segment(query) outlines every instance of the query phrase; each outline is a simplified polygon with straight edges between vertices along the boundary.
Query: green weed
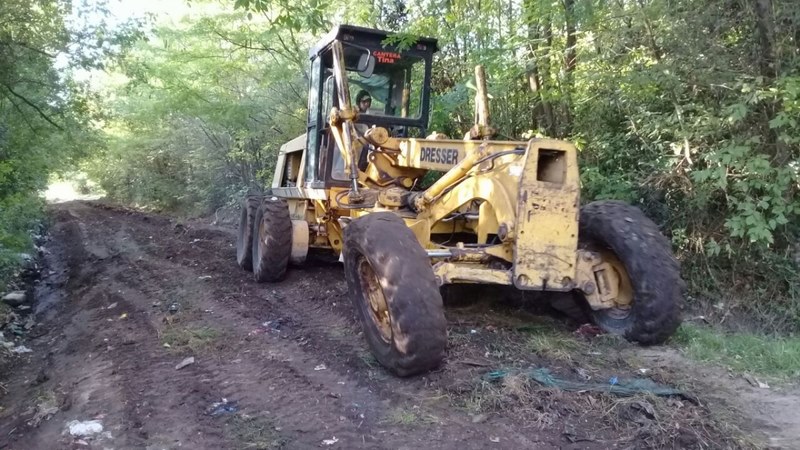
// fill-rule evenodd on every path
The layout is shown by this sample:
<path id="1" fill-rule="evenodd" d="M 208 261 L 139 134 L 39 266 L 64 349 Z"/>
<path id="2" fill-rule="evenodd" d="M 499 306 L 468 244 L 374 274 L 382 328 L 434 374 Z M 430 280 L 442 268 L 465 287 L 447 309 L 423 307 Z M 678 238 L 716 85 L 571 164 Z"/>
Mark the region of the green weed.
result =
<path id="1" fill-rule="evenodd" d="M 691 357 L 697 360 L 713 362 L 725 365 L 739 372 L 752 372 L 774 377 L 785 378 L 800 376 L 800 337 L 777 337 L 744 333 L 726 333 L 708 328 L 687 324 L 683 324 L 673 338 L 672 342 L 682 349 Z"/>
<path id="2" fill-rule="evenodd" d="M 9 283 L 18 271 L 21 264 L 19 253 L 30 253 L 33 244 L 32 234 L 36 229 L 41 229 L 44 203 L 34 194 L 15 194 L 10 196 L 0 191 L 0 292 L 4 291 Z"/>

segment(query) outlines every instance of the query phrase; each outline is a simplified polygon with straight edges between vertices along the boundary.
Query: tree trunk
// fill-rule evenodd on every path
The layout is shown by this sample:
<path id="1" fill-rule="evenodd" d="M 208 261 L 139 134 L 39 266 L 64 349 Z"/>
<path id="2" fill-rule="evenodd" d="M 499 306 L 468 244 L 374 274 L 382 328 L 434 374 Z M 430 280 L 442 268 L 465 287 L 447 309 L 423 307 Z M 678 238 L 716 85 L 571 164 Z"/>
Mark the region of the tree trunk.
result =
<path id="1" fill-rule="evenodd" d="M 526 74 L 529 87 L 534 96 L 534 118 L 537 126 L 544 129 L 548 135 L 554 136 L 554 120 L 552 107 L 545 97 L 545 89 L 543 77 L 548 75 L 549 46 L 552 42 L 552 35 L 549 15 L 542 18 L 536 18 L 536 13 L 533 6 L 533 0 L 526 0 L 523 4 L 523 16 L 527 22 L 527 32 L 529 44 L 527 73 Z M 548 52 L 540 58 L 536 53 L 539 48 L 539 42 L 543 35 L 548 43 Z M 544 34 L 540 28 L 540 21 L 545 21 Z"/>
<path id="2" fill-rule="evenodd" d="M 760 74 L 768 79 L 773 79 L 779 71 L 774 53 L 774 20 L 772 8 L 772 0 L 755 0 L 754 7 L 757 19 L 757 27 L 759 42 L 759 62 Z"/>
<path id="3" fill-rule="evenodd" d="M 571 75 L 576 66 L 576 44 L 577 44 L 575 23 L 574 6 L 574 0 L 563 0 L 565 16 L 566 38 L 565 61 L 565 69 L 567 74 Z"/>
<path id="4" fill-rule="evenodd" d="M 652 26 L 651 22 L 647 16 L 643 0 L 639 0 L 638 2 L 647 34 L 648 43 L 655 59 L 660 62 L 663 56 L 661 48 L 658 45 L 655 38 L 655 33 Z"/>
<path id="5" fill-rule="evenodd" d="M 776 55 L 775 34 L 775 21 L 772 0 L 755 0 L 753 5 L 756 16 L 756 26 L 758 38 L 758 63 L 759 73 L 765 80 L 766 85 L 772 83 L 780 72 L 780 60 Z M 777 164 L 785 164 L 789 158 L 789 150 L 786 145 L 778 140 L 778 132 L 770 127 L 769 122 L 775 117 L 780 106 L 778 101 L 769 101 L 762 104 L 763 117 L 761 126 L 765 149 L 771 156 L 772 161 Z"/>
<path id="6" fill-rule="evenodd" d="M 563 0 L 564 11 L 565 15 L 566 43 L 564 62 L 564 70 L 565 74 L 562 86 L 563 92 L 563 97 L 562 108 L 564 116 L 564 120 L 563 125 L 560 129 L 559 137 L 566 137 L 572 132 L 572 103 L 571 99 L 574 82 L 573 81 L 573 76 L 577 63 L 577 43 L 574 8 L 574 0 Z"/>

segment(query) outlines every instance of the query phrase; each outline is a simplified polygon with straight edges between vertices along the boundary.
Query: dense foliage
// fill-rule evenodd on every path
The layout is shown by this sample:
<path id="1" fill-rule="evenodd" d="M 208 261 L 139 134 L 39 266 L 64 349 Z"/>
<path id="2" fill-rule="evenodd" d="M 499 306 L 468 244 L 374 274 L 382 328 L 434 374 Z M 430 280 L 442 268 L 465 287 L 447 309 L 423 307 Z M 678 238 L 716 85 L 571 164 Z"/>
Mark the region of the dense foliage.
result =
<path id="1" fill-rule="evenodd" d="M 65 35 L 58 5 L 47 4 L 39 10 L 35 4 L 21 1 L 0 3 L 0 101 L 0 286 L 19 259 L 18 254 L 30 246 L 29 231 L 36 217 L 35 210 L 39 205 L 36 199 L 36 190 L 42 187 L 51 168 L 47 148 L 58 144 L 63 125 L 59 124 L 55 116 L 64 103 L 49 86 L 57 82 L 57 76 L 52 67 L 52 53 L 65 45 Z M 38 25 L 38 34 L 22 29 L 20 24 L 27 23 Z"/>
<path id="2" fill-rule="evenodd" d="M 696 292 L 725 300 L 721 312 L 736 308 L 777 311 L 783 328 L 800 328 L 800 279 L 796 260 L 800 255 L 800 4 L 789 0 L 489 0 L 407 1 L 231 0 L 218 2 L 193 1 L 182 16 L 158 21 L 108 71 L 96 109 L 85 107 L 69 79 L 55 75 L 49 54 L 69 42 L 57 11 L 29 7 L 30 20 L 41 20 L 36 41 L 10 52 L 8 41 L 19 21 L 0 21 L 0 142 L 9 156 L 0 163 L 0 202 L 23 203 L 42 182 L 42 175 L 75 154 L 70 142 L 95 153 L 83 166 L 115 199 L 185 213 L 207 212 L 236 199 L 245 191 L 268 185 L 277 147 L 304 130 L 307 48 L 334 23 L 351 23 L 393 30 L 401 40 L 410 34 L 438 37 L 441 49 L 435 60 L 432 129 L 459 136 L 473 123 L 473 66 L 483 64 L 490 76 L 492 122 L 502 135 L 517 139 L 540 135 L 571 139 L 581 148 L 583 199 L 618 198 L 637 204 L 661 225 L 681 257 Z M 13 0 L 0 7 L 24 11 L 28 2 Z M 87 127 L 91 114 L 105 114 L 95 128 Z M 13 93 L 40 100 L 29 105 Z M 37 2 L 57 10 L 62 2 Z M 89 131 L 103 128 L 99 142 Z M 718 292 L 738 292 L 733 301 Z M 20 153 L 34 144 L 43 151 Z M 12 172 L 14 191 L 5 192 Z M 43 88 L 46 83 L 59 83 L 58 90 Z"/>
<path id="3" fill-rule="evenodd" d="M 243 13 L 219 12 L 212 15 L 187 16 L 180 24 L 156 25 L 149 39 L 134 46 L 118 68 L 124 76 L 124 82 L 109 86 L 107 108 L 114 116 L 105 129 L 109 132 L 108 151 L 88 165 L 89 172 L 97 177 L 111 196 L 128 202 L 188 213 L 206 211 L 238 196 L 243 190 L 263 187 L 271 177 L 269 170 L 279 145 L 302 132 L 306 100 L 305 59 L 303 49 L 309 44 L 290 34 L 283 35 L 247 19 Z"/>
<path id="4" fill-rule="evenodd" d="M 38 194 L 46 186 L 49 175 L 67 167 L 78 158 L 88 156 L 91 150 L 102 147 L 103 137 L 93 124 L 101 115 L 87 86 L 70 76 L 72 70 L 102 68 L 103 61 L 120 51 L 124 42 L 136 37 L 135 29 L 123 28 L 109 34 L 104 21 L 98 21 L 74 29 L 67 23 L 72 16 L 93 14 L 101 17 L 105 12 L 102 4 L 74 4 L 55 0 L 4 0 L 0 5 L 0 289 L 20 261 L 21 253 L 31 252 L 31 233 L 40 221 L 43 203 Z"/>

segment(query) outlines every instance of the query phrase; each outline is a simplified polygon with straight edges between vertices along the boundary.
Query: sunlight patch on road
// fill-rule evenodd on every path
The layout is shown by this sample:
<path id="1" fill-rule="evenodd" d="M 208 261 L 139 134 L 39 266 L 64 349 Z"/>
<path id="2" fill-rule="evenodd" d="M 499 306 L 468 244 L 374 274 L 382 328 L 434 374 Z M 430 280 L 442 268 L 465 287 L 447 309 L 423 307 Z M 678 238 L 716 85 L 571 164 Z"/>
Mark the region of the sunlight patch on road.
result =
<path id="1" fill-rule="evenodd" d="M 60 203 L 77 200 L 96 200 L 102 198 L 103 194 L 94 192 L 86 194 L 79 193 L 73 182 L 67 181 L 58 181 L 50 184 L 47 189 L 43 194 L 46 201 L 51 204 Z"/>

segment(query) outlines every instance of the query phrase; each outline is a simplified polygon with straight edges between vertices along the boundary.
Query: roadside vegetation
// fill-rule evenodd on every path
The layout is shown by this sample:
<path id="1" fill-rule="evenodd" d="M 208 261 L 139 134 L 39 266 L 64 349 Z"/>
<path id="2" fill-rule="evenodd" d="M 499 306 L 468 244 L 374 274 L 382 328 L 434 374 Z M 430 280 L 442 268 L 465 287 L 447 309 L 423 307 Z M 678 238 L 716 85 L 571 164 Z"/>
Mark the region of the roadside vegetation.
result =
<path id="1" fill-rule="evenodd" d="M 108 12 L 103 2 L 34 0 L 8 0 L 0 3 L 0 118 L 0 292 L 32 252 L 33 236 L 41 231 L 44 203 L 38 194 L 46 188 L 50 175 L 74 166 L 80 159 L 95 156 L 106 144 L 107 136 L 101 127 L 107 114 L 97 103 L 98 93 L 90 89 L 89 83 L 75 74 L 103 69 L 108 62 L 122 53 L 126 45 L 139 37 L 140 31 L 137 24 L 118 27 L 112 31 L 104 20 L 94 22 L 84 21 L 81 17 L 101 17 Z"/>
<path id="2" fill-rule="evenodd" d="M 691 324 L 683 324 L 671 341 L 690 357 L 696 360 L 716 363 L 730 368 L 738 372 L 749 372 L 772 377 L 779 380 L 796 380 L 800 373 L 800 339 L 796 336 L 770 336 L 743 332 L 737 333 L 727 333 L 712 329 Z"/>
<path id="3" fill-rule="evenodd" d="M 305 131 L 307 48 L 335 23 L 349 23 L 392 30 L 402 42 L 409 34 L 438 37 L 440 50 L 435 59 L 432 129 L 457 137 L 472 125 L 473 66 L 483 63 L 489 75 L 492 122 L 502 136 L 517 139 L 544 136 L 573 140 L 581 150 L 583 201 L 616 198 L 636 204 L 660 225 L 681 260 L 690 291 L 686 312 L 737 334 L 720 334 L 716 329 L 685 325 L 673 341 L 695 357 L 787 376 L 796 375 L 800 316 L 800 53 L 800 6 L 788 0 L 740 1 L 661 0 L 602 2 L 596 0 L 447 2 L 337 2 L 257 0 L 173 2 L 171 14 L 111 27 L 106 20 L 115 11 L 104 3 L 12 0 L 0 4 L 0 185 L 0 292 L 32 246 L 31 236 L 40 225 L 43 204 L 38 195 L 53 172 L 82 170 L 115 201 L 182 215 L 206 214 L 238 201 L 244 193 L 268 186 L 278 146 Z M 74 17 L 101 17 L 84 23 Z"/>

